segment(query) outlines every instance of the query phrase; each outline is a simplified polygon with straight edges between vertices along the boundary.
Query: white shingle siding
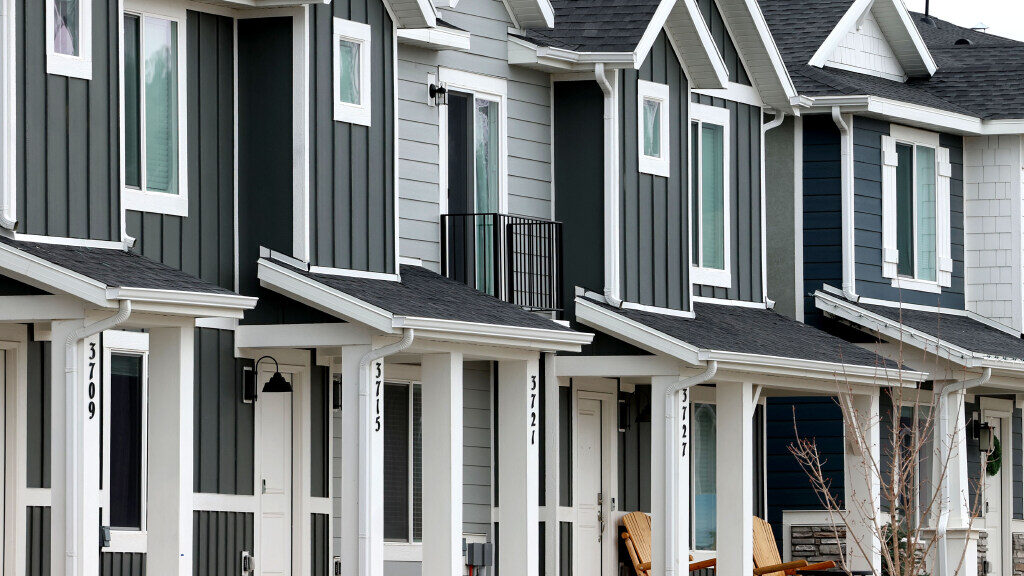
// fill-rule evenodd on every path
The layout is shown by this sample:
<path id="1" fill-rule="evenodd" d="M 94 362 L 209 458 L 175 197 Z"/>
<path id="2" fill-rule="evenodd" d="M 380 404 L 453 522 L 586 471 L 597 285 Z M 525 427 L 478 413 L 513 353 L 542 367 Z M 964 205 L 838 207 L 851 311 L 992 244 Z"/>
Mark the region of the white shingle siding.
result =
<path id="1" fill-rule="evenodd" d="M 398 88 L 400 256 L 421 259 L 426 267 L 439 272 L 440 265 L 439 226 L 439 196 L 447 191 L 439 190 L 439 153 L 438 109 L 427 104 L 427 74 L 438 74 L 438 66 L 507 79 L 508 115 L 507 163 L 508 171 L 508 213 L 541 218 L 551 218 L 551 107 L 550 78 L 548 74 L 509 66 L 507 62 L 507 32 L 511 22 L 502 2 L 495 0 L 479 0 L 471 2 L 460 2 L 455 10 L 442 10 L 441 18 L 472 33 L 470 52 L 436 51 L 404 45 L 399 45 Z"/>
<path id="2" fill-rule="evenodd" d="M 1023 212 L 1021 194 L 1022 146 L 1020 136 L 994 136 L 964 139 L 965 243 L 967 309 L 1020 330 L 1024 304 L 1021 300 L 1019 268 L 1024 260 L 1024 254 L 1019 253 L 1022 244 L 1020 216 Z"/>
<path id="3" fill-rule="evenodd" d="M 873 16 L 870 12 L 864 19 L 860 27 L 849 32 L 836 48 L 826 63 L 827 66 L 880 77 L 901 82 L 906 80 L 907 76 Z"/>

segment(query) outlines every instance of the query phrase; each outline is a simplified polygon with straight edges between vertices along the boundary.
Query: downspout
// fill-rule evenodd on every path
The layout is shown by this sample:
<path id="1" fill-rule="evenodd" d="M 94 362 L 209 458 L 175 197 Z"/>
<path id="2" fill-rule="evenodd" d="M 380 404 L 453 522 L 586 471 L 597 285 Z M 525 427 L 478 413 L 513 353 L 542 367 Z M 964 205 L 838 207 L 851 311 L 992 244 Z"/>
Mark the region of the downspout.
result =
<path id="1" fill-rule="evenodd" d="M 960 392 L 986 384 L 991 376 L 991 368 L 986 367 L 980 377 L 948 384 L 939 384 L 937 389 L 939 415 L 937 426 L 936 438 L 943 439 L 947 438 L 949 434 L 949 426 L 948 399 L 951 394 Z M 939 566 L 938 576 L 951 576 L 948 563 L 948 545 L 946 536 L 950 513 L 949 472 L 947 467 L 946 477 L 941 486 L 940 505 L 940 513 L 936 528 L 936 538 L 938 562 Z M 952 441 L 949 447 L 949 452 L 941 454 L 941 442 L 936 445 L 936 451 L 940 466 L 948 460 L 948 455 L 952 450 Z"/>
<path id="2" fill-rule="evenodd" d="M 370 495 L 373 467 L 382 464 L 373 460 L 370 447 L 373 404 L 371 392 L 371 382 L 370 365 L 387 356 L 406 350 L 412 345 L 414 338 L 414 329 L 408 328 L 403 330 L 403 336 L 400 341 L 368 352 L 359 360 L 359 397 L 360 401 L 359 454 L 359 502 L 358 506 L 359 522 L 359 575 L 364 576 L 378 576 L 370 572 L 371 521 L 370 508 Z"/>
<path id="3" fill-rule="evenodd" d="M 762 252 L 761 256 L 762 278 L 762 290 L 763 300 L 769 310 L 774 309 L 775 302 L 768 297 L 767 260 L 767 235 L 766 210 L 767 206 L 766 195 L 766 136 L 768 132 L 782 125 L 785 120 L 785 115 L 781 110 L 770 109 L 774 116 L 770 122 L 763 124 L 760 143 L 761 155 L 761 223 L 761 242 Z"/>
<path id="4" fill-rule="evenodd" d="M 0 228 L 2 228 L 13 232 L 17 230 L 17 221 L 10 218 L 6 215 L 7 211 L 7 207 L 3 205 L 0 209 Z"/>
<path id="5" fill-rule="evenodd" d="M 89 325 L 80 327 L 69 333 L 66 339 L 65 346 L 66 460 L 66 490 L 68 494 L 65 505 L 66 509 L 66 528 L 65 532 L 67 541 L 66 568 L 68 576 L 75 576 L 75 560 L 83 553 L 78 547 L 80 532 L 83 528 L 81 519 L 78 514 L 80 503 L 84 498 L 83 487 L 76 477 L 76 472 L 81 465 L 84 447 L 80 445 L 82 441 L 82 416 L 78 399 L 78 363 L 77 346 L 80 341 L 106 330 L 111 329 L 125 322 L 131 316 L 132 306 L 130 300 L 120 300 L 118 311 L 109 317 Z"/>
<path id="6" fill-rule="evenodd" d="M 616 102 L 617 96 L 615 84 L 609 79 L 605 64 L 600 62 L 595 64 L 594 72 L 595 78 L 603 93 L 604 128 L 604 234 L 605 248 L 604 296 L 609 305 L 619 308 L 622 302 L 619 291 L 618 215 L 619 211 L 618 198 L 618 186 L 619 140 Z"/>
<path id="7" fill-rule="evenodd" d="M 665 506 L 668 518 L 664 525 L 666 533 L 665 547 L 666 576 L 676 574 L 675 526 L 683 519 L 675 518 L 676 509 L 674 485 L 676 486 L 680 474 L 678 454 L 674 441 L 678 427 L 679 393 L 692 387 L 706 382 L 716 375 L 718 367 L 717 361 L 709 360 L 703 373 L 679 380 L 674 386 L 669 387 L 665 394 L 665 456 Z M 688 575 L 688 569 L 683 571 L 682 576 Z"/>
<path id="8" fill-rule="evenodd" d="M 840 106 L 833 106 L 831 112 L 833 121 L 839 129 L 841 136 L 841 194 L 843 273 L 842 289 L 843 295 L 847 300 L 855 302 L 859 300 L 856 290 L 855 267 L 854 262 L 855 254 L 853 220 L 854 222 L 854 182 L 853 169 L 852 128 L 843 120 Z"/>

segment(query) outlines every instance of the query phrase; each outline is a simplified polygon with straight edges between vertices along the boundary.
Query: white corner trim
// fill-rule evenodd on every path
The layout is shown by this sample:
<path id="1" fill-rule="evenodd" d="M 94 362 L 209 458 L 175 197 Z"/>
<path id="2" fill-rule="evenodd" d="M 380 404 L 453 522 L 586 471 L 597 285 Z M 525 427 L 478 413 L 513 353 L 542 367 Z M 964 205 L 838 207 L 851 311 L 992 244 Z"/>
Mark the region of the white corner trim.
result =
<path id="1" fill-rule="evenodd" d="M 332 74 L 334 121 L 370 126 L 372 118 L 372 96 L 371 91 L 372 75 L 372 30 L 370 25 L 334 17 L 333 21 L 332 40 Z M 359 45 L 359 74 L 359 104 L 345 102 L 341 100 L 340 73 L 340 44 L 342 40 L 354 43 Z"/>
<path id="2" fill-rule="evenodd" d="M 637 92 L 638 166 L 639 172 L 665 177 L 670 177 L 670 171 L 672 152 L 670 147 L 671 139 L 671 131 L 670 120 L 672 104 L 669 85 L 661 84 L 642 80 L 638 80 Z M 647 128 L 644 115 L 647 100 L 658 103 L 659 127 L 659 154 L 655 156 L 650 156 L 645 153 L 646 132 Z"/>
<path id="3" fill-rule="evenodd" d="M 92 80 L 92 25 L 93 19 L 92 0 L 79 0 L 79 55 L 70 55 L 57 52 L 55 48 L 54 28 L 55 4 L 54 0 L 47 0 L 44 8 L 45 14 L 45 28 L 44 32 L 45 40 L 47 73 L 86 80 Z M 14 52 L 9 55 L 5 53 L 5 57 L 13 58 Z"/>

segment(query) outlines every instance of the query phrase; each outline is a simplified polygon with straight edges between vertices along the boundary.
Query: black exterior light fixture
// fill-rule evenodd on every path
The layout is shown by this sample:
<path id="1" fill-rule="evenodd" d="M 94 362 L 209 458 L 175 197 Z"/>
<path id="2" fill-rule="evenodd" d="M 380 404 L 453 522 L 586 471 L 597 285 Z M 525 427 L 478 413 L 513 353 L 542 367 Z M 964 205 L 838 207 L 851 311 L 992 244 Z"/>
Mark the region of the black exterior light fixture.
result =
<path id="1" fill-rule="evenodd" d="M 291 393 L 293 390 L 291 383 L 284 378 L 280 372 L 278 362 L 272 356 L 263 356 L 256 361 L 256 368 L 265 359 L 271 359 L 275 364 L 275 372 L 264 386 L 262 392 L 265 393 Z"/>
<path id="2" fill-rule="evenodd" d="M 428 90 L 429 96 L 433 101 L 436 106 L 443 106 L 447 105 L 447 96 L 448 92 L 446 87 L 442 84 L 438 84 L 430 83 Z"/>

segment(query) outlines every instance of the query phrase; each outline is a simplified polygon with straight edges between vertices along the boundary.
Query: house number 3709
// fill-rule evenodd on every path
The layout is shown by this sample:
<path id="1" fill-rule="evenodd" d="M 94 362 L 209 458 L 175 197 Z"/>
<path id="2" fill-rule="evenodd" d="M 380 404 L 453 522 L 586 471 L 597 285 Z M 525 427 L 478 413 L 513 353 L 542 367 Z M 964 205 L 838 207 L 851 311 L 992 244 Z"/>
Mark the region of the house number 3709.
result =
<path id="1" fill-rule="evenodd" d="M 96 342 L 89 342 L 89 348 L 87 362 L 87 408 L 90 420 L 94 419 L 96 415 L 96 395 L 97 391 L 96 374 L 98 355 Z"/>

